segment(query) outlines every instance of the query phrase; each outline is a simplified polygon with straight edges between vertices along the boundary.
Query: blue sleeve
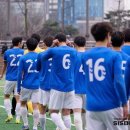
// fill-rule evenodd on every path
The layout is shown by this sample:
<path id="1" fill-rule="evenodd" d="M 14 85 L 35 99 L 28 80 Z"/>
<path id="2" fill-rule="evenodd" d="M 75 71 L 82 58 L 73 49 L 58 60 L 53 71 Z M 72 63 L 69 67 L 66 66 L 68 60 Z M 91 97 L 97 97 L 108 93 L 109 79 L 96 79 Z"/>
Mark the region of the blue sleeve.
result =
<path id="1" fill-rule="evenodd" d="M 122 103 L 122 105 L 128 104 L 127 103 L 127 98 L 125 84 L 122 74 L 121 65 L 122 59 L 120 55 L 118 54 L 113 58 L 115 58 L 114 61 L 114 65 L 113 63 L 114 67 L 113 65 L 114 69 L 114 88 L 118 97 Z"/>
<path id="2" fill-rule="evenodd" d="M 44 54 L 42 57 L 44 60 L 48 60 L 48 59 L 53 57 L 53 49 L 55 48 L 49 48 Z"/>
<path id="3" fill-rule="evenodd" d="M 125 73 L 125 83 L 126 87 L 127 97 L 128 99 L 130 96 L 130 58 L 129 58 L 126 64 Z"/>
<path id="4" fill-rule="evenodd" d="M 17 92 L 20 93 L 21 89 L 22 78 L 23 74 L 23 59 L 21 57 L 20 60 L 18 69 L 18 73 L 17 78 L 18 76 L 17 81 Z"/>
<path id="5" fill-rule="evenodd" d="M 41 69 L 41 54 L 38 54 L 37 61 L 37 71 L 40 71 Z"/>

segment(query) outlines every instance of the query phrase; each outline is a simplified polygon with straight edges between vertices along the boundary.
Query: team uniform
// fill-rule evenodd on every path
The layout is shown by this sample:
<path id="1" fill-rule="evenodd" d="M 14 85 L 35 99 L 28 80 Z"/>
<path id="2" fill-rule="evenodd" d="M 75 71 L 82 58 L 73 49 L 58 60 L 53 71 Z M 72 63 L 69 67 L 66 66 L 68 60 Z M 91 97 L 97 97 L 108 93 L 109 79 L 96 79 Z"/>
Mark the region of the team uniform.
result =
<path id="1" fill-rule="evenodd" d="M 41 52 L 43 53 L 39 53 L 37 60 L 37 69 L 40 73 L 40 98 L 39 103 L 43 105 L 44 106 L 48 105 L 49 104 L 50 94 L 51 85 L 50 87 L 51 70 L 52 62 L 52 58 L 51 58 L 47 60 L 46 61 L 42 59 L 42 58 L 46 52 Z"/>
<path id="2" fill-rule="evenodd" d="M 108 48 L 104 47 L 96 47 L 92 49 L 91 49 L 84 54 L 83 59 L 83 65 L 87 80 L 87 106 L 86 104 L 87 110 L 87 120 L 88 118 L 87 124 L 88 130 L 102 130 L 106 129 L 115 130 L 121 130 L 119 129 L 127 130 L 128 128 L 127 126 L 121 125 L 123 126 L 117 125 L 113 125 L 114 119 L 118 119 L 122 118 L 123 114 L 123 111 L 121 107 L 125 104 L 127 104 L 128 97 L 126 94 L 126 90 L 124 82 L 122 75 L 121 65 L 122 59 L 119 53 L 116 52 Z"/>
<path id="3" fill-rule="evenodd" d="M 86 93 L 87 93 L 86 78 L 85 73 L 83 69 L 82 61 L 82 57 L 84 53 L 85 52 L 79 52 L 78 51 L 77 56 L 75 71 L 75 97 L 74 104 L 74 108 L 78 108 L 86 110 Z"/>
<path id="4" fill-rule="evenodd" d="M 7 50 L 4 54 L 4 61 L 7 65 L 6 70 L 6 78 L 5 78 L 6 80 L 4 88 L 4 94 L 7 95 L 11 95 L 14 91 L 14 95 L 16 96 L 18 95 L 17 92 L 17 77 L 19 62 L 20 57 L 23 55 L 24 51 L 22 49 L 14 47 L 14 48 Z M 7 122 L 11 120 L 13 118 L 11 112 L 11 104 L 10 99 L 4 99 L 4 103 L 5 109 L 8 115 L 8 117 L 5 121 Z M 17 101 L 16 108 L 16 123 L 20 123 L 20 113 L 19 111 L 20 107 L 20 103 L 18 102 Z"/>
<path id="5" fill-rule="evenodd" d="M 25 55 L 21 57 L 20 62 L 18 73 L 18 86 L 17 91 L 20 92 L 21 90 L 21 101 L 27 101 L 31 99 L 33 103 L 38 103 L 39 98 L 38 93 L 39 95 L 39 73 L 36 69 L 37 62 L 37 58 L 38 54 L 34 52 L 30 52 Z M 21 87 L 22 85 L 22 89 Z"/>
<path id="6" fill-rule="evenodd" d="M 31 100 L 33 104 L 34 102 L 35 104 L 39 102 L 39 72 L 37 70 L 37 60 L 38 54 L 35 52 L 30 52 L 25 55 L 21 57 L 18 71 L 18 87 L 17 89 L 18 93 L 21 93 L 20 100 L 23 101 L 27 101 Z M 25 107 L 21 106 L 21 114 L 24 124 L 23 128 L 21 129 L 29 129 L 27 115 L 27 109 L 25 105 Z M 33 130 L 37 130 L 38 121 L 39 117 L 39 111 L 38 109 L 34 109 L 33 113 L 33 117 L 34 121 Z"/>
<path id="7" fill-rule="evenodd" d="M 130 82 L 130 75 L 129 77 L 130 73 L 130 59 L 129 57 L 126 64 L 125 75 L 125 82 L 127 90 L 127 94 L 129 97 L 130 99 L 130 88 L 129 90 Z"/>
<path id="8" fill-rule="evenodd" d="M 126 54 L 130 56 L 130 45 L 123 45 L 122 47 L 122 51 L 126 53 Z"/>
<path id="9" fill-rule="evenodd" d="M 39 47 L 38 46 L 35 50 L 35 52 L 40 53 L 44 51 L 44 50 Z M 27 54 L 28 52 L 28 50 L 26 50 L 25 49 L 24 54 Z"/>
<path id="10" fill-rule="evenodd" d="M 20 57 L 23 55 L 24 51 L 22 49 L 18 48 L 13 48 L 8 50 L 7 50 L 4 55 L 4 62 L 8 63 L 7 64 L 6 75 L 6 81 L 4 89 L 4 94 L 8 94 L 10 95 L 14 90 L 14 95 L 17 95 L 17 88 L 16 90 L 17 86 L 17 76 L 19 61 Z"/>
<path id="11" fill-rule="evenodd" d="M 51 74 L 52 74 L 50 82 L 51 89 L 50 96 L 49 109 L 59 110 L 63 108 L 73 109 L 74 90 L 74 70 L 77 53 L 75 49 L 67 46 L 58 46 L 60 47 L 56 47 L 48 49 L 44 55 L 43 59 L 46 60 L 47 60 L 50 58 L 52 58 L 52 69 Z"/>
<path id="12" fill-rule="evenodd" d="M 122 68 L 123 78 L 125 75 L 125 69 L 127 61 L 129 57 L 127 54 L 122 51 L 119 51 L 120 54 L 122 58 L 122 63 L 121 70 Z"/>

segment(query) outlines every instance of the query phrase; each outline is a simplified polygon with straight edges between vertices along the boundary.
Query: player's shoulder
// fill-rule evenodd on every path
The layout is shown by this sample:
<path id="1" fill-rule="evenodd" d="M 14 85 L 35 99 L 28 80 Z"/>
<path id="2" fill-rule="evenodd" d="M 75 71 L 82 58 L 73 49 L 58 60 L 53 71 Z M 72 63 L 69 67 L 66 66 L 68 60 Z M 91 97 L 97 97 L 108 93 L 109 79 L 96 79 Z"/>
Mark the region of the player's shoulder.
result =
<path id="1" fill-rule="evenodd" d="M 39 47 L 38 46 L 35 50 L 36 53 L 40 53 L 44 51 L 44 50 Z"/>
<path id="2" fill-rule="evenodd" d="M 130 66 L 130 57 L 128 57 L 127 61 L 127 65 Z"/>

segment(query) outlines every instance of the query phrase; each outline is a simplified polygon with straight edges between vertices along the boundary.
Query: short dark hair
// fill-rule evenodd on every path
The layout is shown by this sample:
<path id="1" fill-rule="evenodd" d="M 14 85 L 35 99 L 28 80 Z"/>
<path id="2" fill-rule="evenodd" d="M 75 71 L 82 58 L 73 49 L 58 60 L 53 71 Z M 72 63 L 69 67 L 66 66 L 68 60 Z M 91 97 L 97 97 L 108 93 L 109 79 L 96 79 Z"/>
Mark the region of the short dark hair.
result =
<path id="1" fill-rule="evenodd" d="M 33 38 L 37 40 L 39 44 L 41 38 L 39 34 L 34 33 L 34 34 L 31 35 L 31 38 Z"/>
<path id="2" fill-rule="evenodd" d="M 37 40 L 33 38 L 29 38 L 26 43 L 26 45 L 28 49 L 28 50 L 33 51 L 35 50 L 38 44 L 38 41 Z"/>
<path id="3" fill-rule="evenodd" d="M 111 34 L 113 31 L 111 24 L 107 22 L 99 22 L 101 23 L 97 23 L 92 26 L 91 31 L 91 32 L 93 36 L 96 41 L 104 41 L 108 34 L 109 32 Z"/>
<path id="4" fill-rule="evenodd" d="M 124 32 L 125 39 L 123 40 L 126 42 L 130 42 L 130 29 L 126 29 Z"/>
<path id="5" fill-rule="evenodd" d="M 14 37 L 12 40 L 13 47 L 14 46 L 18 46 L 20 42 L 21 44 L 22 40 L 22 37 Z"/>
<path id="6" fill-rule="evenodd" d="M 64 33 L 60 33 L 56 35 L 55 38 L 56 39 L 60 42 L 66 42 L 66 35 Z"/>
<path id="7" fill-rule="evenodd" d="M 44 42 L 47 47 L 51 47 L 53 43 L 54 38 L 51 36 L 47 36 L 46 38 L 45 36 Z"/>
<path id="8" fill-rule="evenodd" d="M 122 32 L 118 31 L 117 31 L 113 33 L 112 34 L 112 40 L 111 38 L 112 43 L 111 43 L 113 47 L 121 47 L 123 45 L 124 41 L 124 34 Z"/>
<path id="9" fill-rule="evenodd" d="M 81 36 L 77 36 L 76 38 L 75 36 L 74 42 L 77 46 L 82 47 L 84 47 L 86 43 L 86 41 L 85 37 Z"/>

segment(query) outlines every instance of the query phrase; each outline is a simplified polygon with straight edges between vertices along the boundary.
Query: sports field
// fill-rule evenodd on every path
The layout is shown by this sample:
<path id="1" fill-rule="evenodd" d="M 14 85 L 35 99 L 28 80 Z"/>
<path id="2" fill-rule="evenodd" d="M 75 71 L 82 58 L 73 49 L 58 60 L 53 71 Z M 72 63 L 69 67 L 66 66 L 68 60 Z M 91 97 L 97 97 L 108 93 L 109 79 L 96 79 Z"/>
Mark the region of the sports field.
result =
<path id="1" fill-rule="evenodd" d="M 21 126 L 24 124 L 20 123 L 22 124 L 15 124 L 15 116 L 14 119 L 9 123 L 5 123 L 6 116 L 7 116 L 5 112 L 4 108 L 3 104 L 4 106 L 3 99 L 3 88 L 5 80 L 4 82 L 4 80 L 0 80 L 0 130 L 21 130 Z M 47 125 L 46 126 L 47 130 L 55 130 L 56 128 L 54 124 L 52 122 L 49 116 L 47 118 Z M 29 119 L 30 130 L 32 130 L 33 120 L 31 114 L 28 119 Z M 75 130 L 74 126 L 73 125 L 71 130 Z M 40 128 L 38 129 L 40 130 Z"/>

